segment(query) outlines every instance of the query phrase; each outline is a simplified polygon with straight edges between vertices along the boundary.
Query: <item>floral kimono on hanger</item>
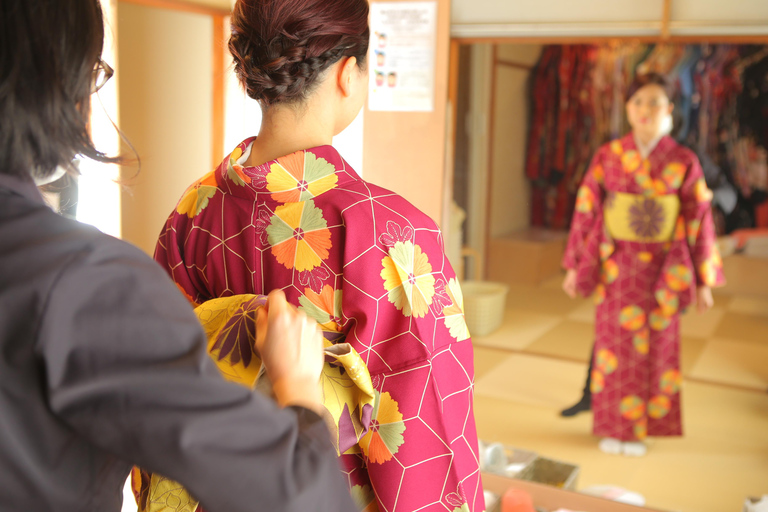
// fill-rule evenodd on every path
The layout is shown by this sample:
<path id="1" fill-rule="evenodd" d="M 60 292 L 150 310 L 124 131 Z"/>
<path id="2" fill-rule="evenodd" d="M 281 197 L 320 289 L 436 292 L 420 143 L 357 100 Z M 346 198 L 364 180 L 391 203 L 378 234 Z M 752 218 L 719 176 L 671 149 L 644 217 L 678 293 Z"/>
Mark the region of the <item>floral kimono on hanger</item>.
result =
<path id="1" fill-rule="evenodd" d="M 712 197 L 695 154 L 666 135 L 646 158 L 642 158 L 631 134 L 601 147 L 596 154 L 578 192 L 576 206 L 563 266 L 577 271 L 577 289 L 583 297 L 594 293 L 596 300 L 596 334 L 591 387 L 595 435 L 627 441 L 643 440 L 647 436 L 682 436 L 680 398 L 680 313 L 695 303 L 697 285 L 718 286 L 724 283 L 721 258 L 717 249 L 710 205 Z"/>
<path id="2" fill-rule="evenodd" d="M 212 308 L 228 310 L 231 318 L 259 304 L 245 294 L 264 295 L 276 287 L 284 290 L 289 301 L 317 320 L 326 334 L 327 357 L 323 378 L 325 404 L 333 420 L 333 437 L 353 496 L 363 510 L 397 511 L 432 510 L 464 512 L 484 510 L 473 405 L 473 349 L 463 315 L 463 300 L 458 281 L 444 254 L 442 236 L 436 224 L 401 197 L 362 180 L 330 145 L 300 151 L 256 167 L 244 167 L 254 138 L 240 144 L 219 167 L 189 188 L 169 218 L 158 242 L 155 257 L 193 303 L 207 305 L 213 299 L 244 295 L 231 304 Z M 213 359 L 224 359 L 244 373 L 244 358 L 258 368 L 258 360 L 247 355 L 248 350 L 213 338 L 210 346 Z M 209 334 L 222 326 L 212 325 Z"/>

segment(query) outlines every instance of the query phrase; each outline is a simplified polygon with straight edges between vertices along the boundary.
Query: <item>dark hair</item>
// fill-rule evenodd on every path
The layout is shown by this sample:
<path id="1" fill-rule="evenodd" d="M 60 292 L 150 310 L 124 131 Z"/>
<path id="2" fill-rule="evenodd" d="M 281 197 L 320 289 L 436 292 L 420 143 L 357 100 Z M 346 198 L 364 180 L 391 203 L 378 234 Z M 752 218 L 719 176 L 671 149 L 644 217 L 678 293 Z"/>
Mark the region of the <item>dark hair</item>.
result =
<path id="1" fill-rule="evenodd" d="M 291 103 L 304 100 L 312 90 L 322 72 L 342 58 L 354 56 L 359 66 L 364 69 L 369 43 L 368 0 L 238 0 L 233 10 L 231 22 L 232 33 L 229 42 L 229 49 L 234 58 L 235 72 L 249 96 L 267 106 L 278 103 Z"/>
<path id="2" fill-rule="evenodd" d="M 626 101 L 629 101 L 635 94 L 640 89 L 648 85 L 656 85 L 662 88 L 670 101 L 673 99 L 674 89 L 672 85 L 665 76 L 655 72 L 650 72 L 648 73 L 640 74 L 636 75 L 634 79 L 629 86 L 626 93 Z"/>
<path id="3" fill-rule="evenodd" d="M 102 52 L 104 33 L 103 14 L 98 0 L 1 0 L 0 5 L 0 172 L 27 178 L 31 176 L 44 177 L 50 175 L 59 166 L 72 170 L 72 160 L 78 154 L 100 161 L 111 162 L 116 161 L 95 149 L 88 130 L 88 122 L 94 69 Z"/>

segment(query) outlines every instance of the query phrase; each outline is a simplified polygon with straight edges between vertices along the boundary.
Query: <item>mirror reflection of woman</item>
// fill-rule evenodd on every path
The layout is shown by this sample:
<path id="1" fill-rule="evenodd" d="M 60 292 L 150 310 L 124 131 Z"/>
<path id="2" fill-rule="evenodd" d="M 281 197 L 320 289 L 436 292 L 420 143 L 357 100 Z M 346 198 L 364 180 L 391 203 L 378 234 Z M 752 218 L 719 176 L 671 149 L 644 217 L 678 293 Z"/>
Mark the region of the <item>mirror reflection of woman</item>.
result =
<path id="1" fill-rule="evenodd" d="M 230 46 L 240 84 L 261 107 L 263 115 L 260 133 L 238 144 L 216 169 L 190 187 L 169 218 L 158 243 L 155 257 L 194 302 L 203 303 L 222 298 L 284 289 L 288 300 L 323 326 L 329 351 L 344 348 L 349 366 L 339 369 L 338 351 L 328 357 L 335 361 L 324 368 L 325 404 L 333 421 L 342 468 L 361 510 L 409 511 L 435 508 L 479 512 L 484 510 L 473 407 L 473 350 L 463 315 L 461 289 L 443 250 L 442 236 L 435 222 L 397 194 L 363 180 L 330 144 L 359 114 L 368 93 L 369 4 L 367 0 L 240 0 L 234 5 Z M 410 166 L 393 151 L 386 165 L 406 169 Z"/>
<path id="2" fill-rule="evenodd" d="M 570 297 L 595 295 L 596 305 L 596 339 L 593 354 L 591 381 L 594 434 L 602 438 L 598 446 L 605 452 L 638 456 L 646 454 L 646 436 L 679 436 L 683 434 L 680 404 L 680 314 L 692 305 L 701 313 L 713 306 L 712 287 L 724 284 L 722 263 L 716 244 L 714 227 L 710 206 L 712 197 L 695 154 L 665 134 L 672 110 L 670 87 L 664 76 L 652 73 L 638 76 L 628 89 L 626 110 L 632 133 L 599 148 L 579 189 L 563 266 L 568 270 L 562 287 Z"/>

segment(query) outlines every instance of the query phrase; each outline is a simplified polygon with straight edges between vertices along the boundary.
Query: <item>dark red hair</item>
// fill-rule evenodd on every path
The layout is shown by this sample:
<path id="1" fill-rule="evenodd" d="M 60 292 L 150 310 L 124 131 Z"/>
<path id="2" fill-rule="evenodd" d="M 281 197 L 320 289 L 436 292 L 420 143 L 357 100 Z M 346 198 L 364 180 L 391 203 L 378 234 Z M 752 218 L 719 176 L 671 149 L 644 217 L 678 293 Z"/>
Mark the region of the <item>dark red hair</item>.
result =
<path id="1" fill-rule="evenodd" d="M 653 72 L 636 75 L 634 79 L 627 89 L 626 100 L 629 101 L 636 92 L 648 85 L 656 85 L 662 88 L 670 102 L 673 99 L 674 89 L 667 78 L 663 75 Z"/>
<path id="2" fill-rule="evenodd" d="M 356 56 L 359 67 L 364 68 L 369 42 L 368 11 L 368 0 L 238 0 L 232 14 L 229 49 L 234 59 L 236 74 L 249 96 L 265 105 L 301 101 L 307 97 L 323 71 L 344 57 Z"/>

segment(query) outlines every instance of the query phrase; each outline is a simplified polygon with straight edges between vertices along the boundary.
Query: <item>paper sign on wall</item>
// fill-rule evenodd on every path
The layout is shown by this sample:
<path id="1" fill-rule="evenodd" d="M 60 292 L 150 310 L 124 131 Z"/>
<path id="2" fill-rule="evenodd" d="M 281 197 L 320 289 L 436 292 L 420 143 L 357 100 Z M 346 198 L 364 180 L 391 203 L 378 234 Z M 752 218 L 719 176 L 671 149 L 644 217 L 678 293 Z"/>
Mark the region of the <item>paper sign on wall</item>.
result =
<path id="1" fill-rule="evenodd" d="M 432 111 L 434 107 L 434 90 L 437 4 L 433 2 L 372 2 L 371 7 L 371 36 L 369 100 L 369 109 L 375 111 Z"/>

